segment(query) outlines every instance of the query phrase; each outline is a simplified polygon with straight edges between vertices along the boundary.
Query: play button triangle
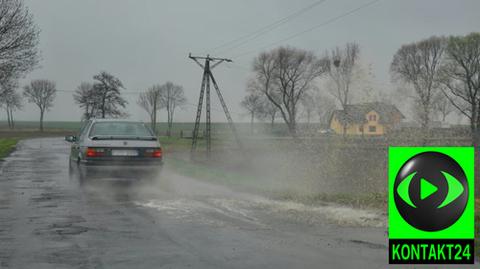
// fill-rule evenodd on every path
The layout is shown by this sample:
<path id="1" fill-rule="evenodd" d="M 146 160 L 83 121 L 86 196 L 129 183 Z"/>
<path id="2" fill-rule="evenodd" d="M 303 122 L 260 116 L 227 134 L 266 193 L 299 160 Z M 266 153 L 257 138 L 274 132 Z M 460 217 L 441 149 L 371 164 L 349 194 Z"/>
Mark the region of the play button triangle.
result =
<path id="1" fill-rule="evenodd" d="M 434 193 L 438 190 L 438 187 L 437 187 L 429 182 L 423 178 L 422 178 L 420 182 L 420 196 L 421 200 L 423 200 L 428 197 Z"/>

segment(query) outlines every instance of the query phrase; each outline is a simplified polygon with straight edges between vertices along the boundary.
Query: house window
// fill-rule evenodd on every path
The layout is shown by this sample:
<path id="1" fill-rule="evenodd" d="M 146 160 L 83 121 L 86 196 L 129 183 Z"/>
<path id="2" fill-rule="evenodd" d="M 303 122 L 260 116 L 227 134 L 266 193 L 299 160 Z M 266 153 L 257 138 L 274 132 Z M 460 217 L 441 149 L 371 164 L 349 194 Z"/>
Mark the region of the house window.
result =
<path id="1" fill-rule="evenodd" d="M 376 132 L 376 126 L 369 126 L 369 132 Z"/>
<path id="2" fill-rule="evenodd" d="M 359 132 L 362 132 L 363 134 L 364 128 L 363 130 L 363 126 L 359 126 Z"/>
<path id="3" fill-rule="evenodd" d="M 369 115 L 368 117 L 369 121 L 376 121 L 376 115 Z"/>

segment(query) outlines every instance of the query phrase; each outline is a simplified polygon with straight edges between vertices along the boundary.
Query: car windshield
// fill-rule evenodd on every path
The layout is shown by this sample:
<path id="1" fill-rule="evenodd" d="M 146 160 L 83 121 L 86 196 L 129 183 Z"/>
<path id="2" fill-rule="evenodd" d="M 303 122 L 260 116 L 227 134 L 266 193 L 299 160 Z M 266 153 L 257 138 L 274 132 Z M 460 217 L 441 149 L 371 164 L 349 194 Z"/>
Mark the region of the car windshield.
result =
<path id="1" fill-rule="evenodd" d="M 95 123 L 92 127 L 89 135 L 90 137 L 101 136 L 123 136 L 146 137 L 150 137 L 154 135 L 149 130 L 143 123 L 133 122 L 115 122 L 99 122 Z"/>

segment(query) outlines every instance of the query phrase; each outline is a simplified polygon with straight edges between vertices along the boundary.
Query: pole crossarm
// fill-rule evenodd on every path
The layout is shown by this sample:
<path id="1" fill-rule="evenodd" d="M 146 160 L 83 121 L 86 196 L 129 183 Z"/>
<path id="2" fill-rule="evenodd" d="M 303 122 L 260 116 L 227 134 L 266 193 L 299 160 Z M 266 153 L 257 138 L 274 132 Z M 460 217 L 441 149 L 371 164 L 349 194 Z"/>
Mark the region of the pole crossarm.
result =
<path id="1" fill-rule="evenodd" d="M 208 54 L 206 57 L 202 56 L 192 56 L 191 52 L 190 54 L 189 52 L 189 58 L 193 60 L 203 69 L 206 67 L 200 63 L 199 60 L 205 60 L 213 63 L 213 65 L 211 65 L 209 69 L 211 70 L 213 69 L 221 63 L 224 62 L 234 62 L 230 59 L 224 58 L 210 57 Z"/>
<path id="2" fill-rule="evenodd" d="M 214 69 L 214 68 L 223 62 L 226 62 L 226 60 L 220 60 L 214 64 L 210 67 L 210 70 Z"/>
<path id="3" fill-rule="evenodd" d="M 189 58 L 193 58 L 205 60 L 207 59 L 211 61 L 220 61 L 220 60 L 228 62 L 234 62 L 230 59 L 224 58 L 210 57 L 208 54 L 206 57 L 202 56 L 192 56 L 190 52 L 189 57 Z"/>
<path id="4" fill-rule="evenodd" d="M 203 65 L 198 61 L 199 60 L 193 57 L 188 57 L 190 58 L 196 62 L 202 69 L 205 69 L 204 65 Z"/>

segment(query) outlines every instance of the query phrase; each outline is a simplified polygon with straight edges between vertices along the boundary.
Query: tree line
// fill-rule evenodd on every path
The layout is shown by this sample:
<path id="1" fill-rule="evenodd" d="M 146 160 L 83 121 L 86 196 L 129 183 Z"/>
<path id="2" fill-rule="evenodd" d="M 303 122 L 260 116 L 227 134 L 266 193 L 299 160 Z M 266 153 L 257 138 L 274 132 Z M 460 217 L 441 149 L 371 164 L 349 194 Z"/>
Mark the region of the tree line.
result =
<path id="1" fill-rule="evenodd" d="M 298 48 L 290 47 L 280 47 L 260 54 L 253 60 L 252 69 L 254 75 L 247 84 L 247 95 L 240 104 L 250 113 L 252 124 L 254 118 L 264 119 L 267 114 L 272 125 L 277 115 L 287 124 L 290 133 L 295 136 L 297 132 L 297 123 L 302 109 L 309 123 L 313 113 L 317 114 L 321 122 L 325 124 L 335 108 L 335 99 L 344 109 L 351 101 L 352 95 L 351 86 L 360 68 L 358 61 L 359 55 L 359 46 L 355 43 L 349 43 L 343 48 L 338 47 L 327 52 L 321 57 L 316 56 L 313 52 Z M 329 82 L 326 92 L 321 91 L 318 85 L 318 79 L 325 79 Z"/>
<path id="2" fill-rule="evenodd" d="M 480 125 L 480 33 L 472 33 L 464 36 L 439 37 L 435 36 L 402 46 L 396 53 L 391 64 L 392 78 L 406 86 L 408 91 L 413 93 L 413 99 L 417 109 L 417 114 L 420 120 L 422 128 L 427 136 L 433 114 L 438 107 L 444 116 L 448 109 L 448 105 L 452 105 L 457 111 L 469 119 L 473 145 L 479 145 L 480 141 L 479 129 Z"/>
<path id="3" fill-rule="evenodd" d="M 128 117 L 128 113 L 122 111 L 128 103 L 121 95 L 121 91 L 124 87 L 122 81 L 107 72 L 103 71 L 98 74 L 93 76 L 93 83 L 87 82 L 83 82 L 78 86 L 73 95 L 75 103 L 77 103 L 83 111 L 82 119 L 87 120 L 91 118 L 123 118 Z M 176 108 L 181 107 L 185 104 L 187 100 L 185 96 L 183 87 L 170 82 L 161 85 L 157 84 L 140 93 L 137 102 L 140 107 L 146 111 L 149 117 L 152 130 L 156 133 L 157 114 L 159 110 L 164 109 L 167 111 L 168 135 L 170 135 L 173 125 L 174 115 Z"/>
<path id="4" fill-rule="evenodd" d="M 124 110 L 128 103 L 122 95 L 121 91 L 124 87 L 120 79 L 103 70 L 102 72 L 93 76 L 93 82 L 82 82 L 73 93 L 74 102 L 83 110 L 81 120 L 87 120 L 91 118 L 124 118 L 130 116 Z M 45 112 L 49 111 L 52 106 L 56 96 L 57 91 L 55 82 L 47 79 L 37 79 L 31 81 L 28 85 L 24 86 L 22 95 L 15 91 L 18 86 L 17 84 L 7 87 L 1 93 L 0 105 L 6 109 L 8 126 L 13 129 L 14 127 L 14 117 L 13 111 L 23 108 L 23 98 L 37 106 L 40 112 L 39 129 L 43 131 L 43 124 Z M 145 110 L 150 115 L 152 130 L 156 131 L 157 112 L 162 109 L 166 109 L 168 122 L 168 134 L 170 135 L 173 124 L 175 110 L 179 107 L 184 106 L 187 100 L 182 87 L 171 82 L 168 82 L 162 85 L 155 85 L 139 94 L 137 104 Z"/>
<path id="5" fill-rule="evenodd" d="M 140 94 L 138 98 L 137 103 L 142 109 L 146 111 L 149 116 L 152 130 L 156 132 L 157 114 L 159 110 L 165 109 L 167 113 L 167 122 L 168 124 L 167 135 L 170 136 L 173 125 L 174 113 L 177 107 L 183 107 L 187 103 L 187 99 L 185 96 L 183 87 L 175 84 L 171 82 L 167 82 L 161 85 L 157 84 L 149 88 L 145 91 Z"/>
<path id="6" fill-rule="evenodd" d="M 367 95 L 368 87 L 361 85 L 364 79 L 365 69 L 360 62 L 360 46 L 355 43 L 348 43 L 344 46 L 332 49 L 319 57 L 311 51 L 292 47 L 280 47 L 259 54 L 253 61 L 251 69 L 253 74 L 247 84 L 246 90 L 247 94 L 241 102 L 241 106 L 249 113 L 252 123 L 255 118 L 262 120 L 269 119 L 272 125 L 277 116 L 284 121 L 292 135 L 297 134 L 297 125 L 301 111 L 309 122 L 312 115 L 317 114 L 320 122 L 326 124 L 335 109 L 339 108 L 348 113 L 347 109 L 354 96 L 360 94 Z M 469 119 L 472 141 L 476 145 L 480 144 L 480 32 L 461 36 L 439 37 L 435 36 L 401 46 L 393 56 L 390 66 L 391 80 L 400 87 L 400 94 L 413 105 L 414 116 L 420 123 L 424 136 L 428 136 L 432 121 L 435 116 L 445 120 L 446 116 L 455 110 Z M 374 96 L 374 100 L 387 100 L 385 93 L 379 92 Z"/>

